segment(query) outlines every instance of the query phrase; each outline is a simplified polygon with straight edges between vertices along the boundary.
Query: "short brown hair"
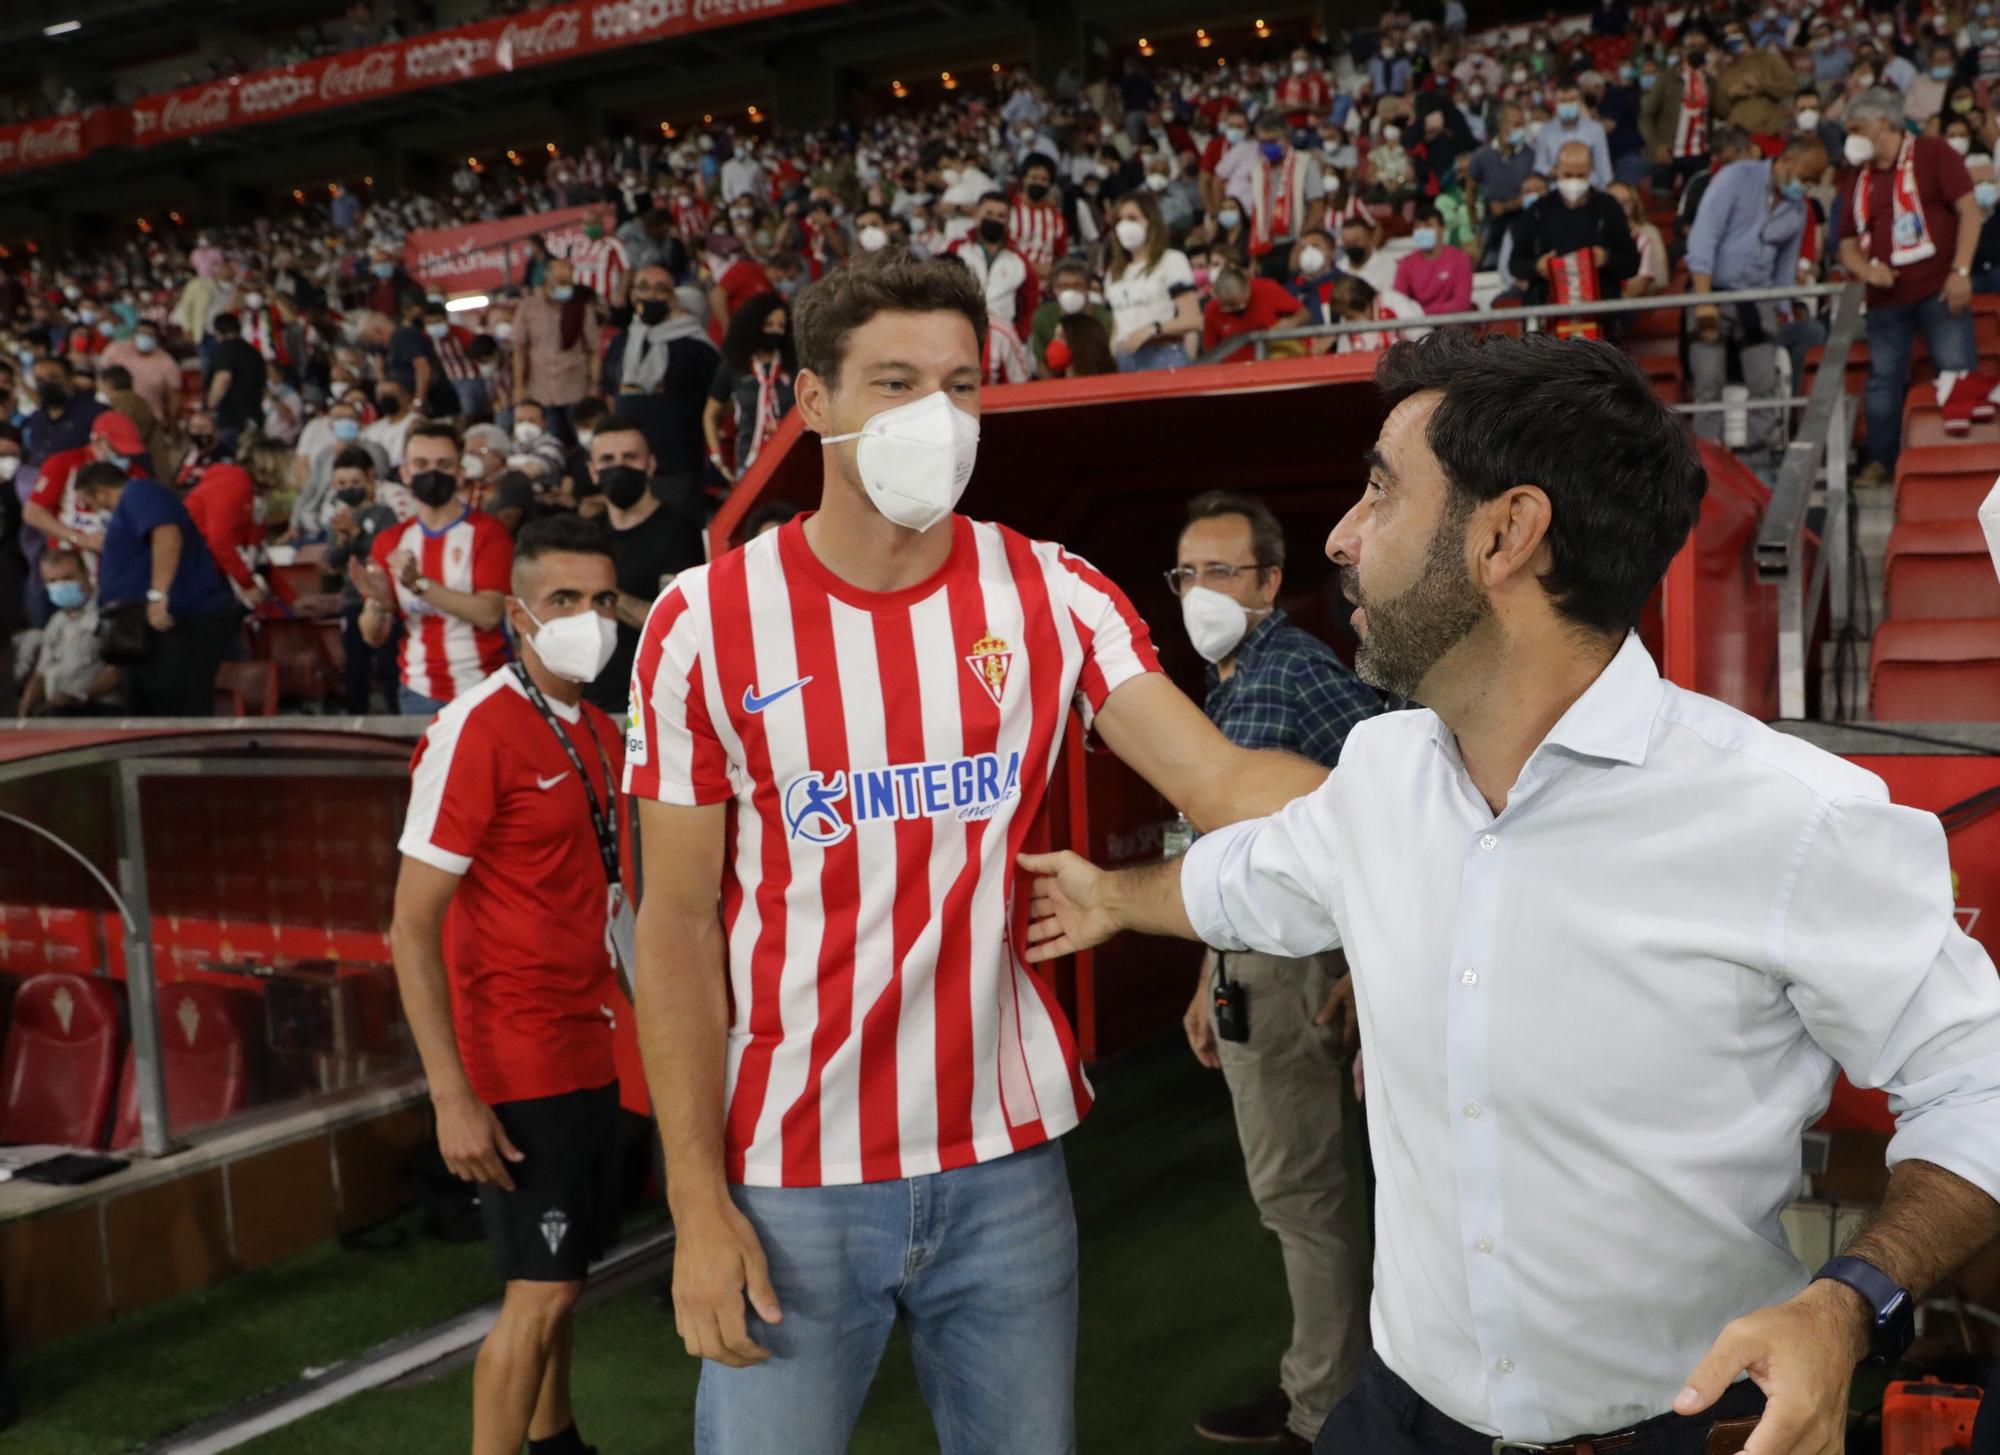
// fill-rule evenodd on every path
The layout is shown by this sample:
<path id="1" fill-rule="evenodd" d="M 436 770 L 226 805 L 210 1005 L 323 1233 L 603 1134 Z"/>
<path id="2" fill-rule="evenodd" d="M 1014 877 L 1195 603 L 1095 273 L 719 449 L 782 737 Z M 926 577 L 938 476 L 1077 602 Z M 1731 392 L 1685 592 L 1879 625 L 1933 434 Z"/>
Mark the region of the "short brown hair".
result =
<path id="1" fill-rule="evenodd" d="M 449 439 L 455 447 L 462 449 L 462 442 L 458 431 L 452 426 L 443 422 L 426 420 L 413 425 L 404 436 L 404 451 L 406 456 L 408 444 L 411 440 L 422 438 L 431 439 Z"/>
<path id="2" fill-rule="evenodd" d="M 1196 497 L 1190 503 L 1182 532 L 1197 522 L 1229 515 L 1243 516 L 1250 526 L 1253 555 L 1259 568 L 1282 568 L 1285 560 L 1285 543 L 1282 527 L 1273 513 L 1263 502 L 1251 496 L 1226 490 L 1211 490 Z"/>
<path id="3" fill-rule="evenodd" d="M 968 267 L 951 260 L 921 258 L 906 247 L 896 246 L 856 258 L 800 292 L 794 309 L 793 332 L 800 369 L 813 371 L 831 387 L 837 383 L 851 333 L 882 312 L 951 312 L 963 315 L 973 326 L 982 358 L 989 329 L 984 291 Z"/>

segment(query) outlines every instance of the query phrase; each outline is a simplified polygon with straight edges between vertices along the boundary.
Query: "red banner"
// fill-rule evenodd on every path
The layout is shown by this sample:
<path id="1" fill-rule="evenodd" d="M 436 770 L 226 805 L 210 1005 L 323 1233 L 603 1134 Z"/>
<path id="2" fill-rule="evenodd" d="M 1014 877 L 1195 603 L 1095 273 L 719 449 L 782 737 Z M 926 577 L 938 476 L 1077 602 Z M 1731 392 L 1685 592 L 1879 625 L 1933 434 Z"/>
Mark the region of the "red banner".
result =
<path id="1" fill-rule="evenodd" d="M 0 127 L 0 175 L 76 161 L 98 148 L 130 143 L 130 113 L 123 108 L 103 107 L 87 112 Z"/>
<path id="2" fill-rule="evenodd" d="M 522 69 L 710 29 L 803 12 L 848 0 L 574 0 L 519 16 L 497 18 L 389 44 L 142 98 L 131 107 L 132 139 L 137 145 L 148 145 Z"/>
<path id="3" fill-rule="evenodd" d="M 597 208 L 584 206 L 470 225 L 412 233 L 405 241 L 404 267 L 416 281 L 451 292 L 490 291 L 524 280 L 527 262 L 526 239 L 540 236 L 552 255 L 563 256 L 574 241 L 581 240 L 583 219 Z"/>

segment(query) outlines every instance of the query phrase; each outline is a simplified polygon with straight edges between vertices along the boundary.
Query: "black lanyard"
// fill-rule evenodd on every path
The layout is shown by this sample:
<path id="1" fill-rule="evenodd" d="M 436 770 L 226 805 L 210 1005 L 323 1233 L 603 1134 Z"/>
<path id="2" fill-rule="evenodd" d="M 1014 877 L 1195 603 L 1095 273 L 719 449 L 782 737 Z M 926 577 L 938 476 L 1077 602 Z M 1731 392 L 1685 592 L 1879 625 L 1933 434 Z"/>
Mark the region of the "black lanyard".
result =
<path id="1" fill-rule="evenodd" d="M 535 705 L 565 751 L 586 794 L 590 816 L 608 882 L 613 887 L 621 887 L 620 859 L 616 813 L 617 787 L 611 780 L 610 766 L 587 719 L 583 721 L 606 772 L 607 784 L 606 806 L 600 805 L 593 783 L 569 735 L 562 729 L 544 695 L 521 664 L 516 661 L 511 669 L 531 702 Z M 612 811 L 607 818 L 606 807 Z"/>

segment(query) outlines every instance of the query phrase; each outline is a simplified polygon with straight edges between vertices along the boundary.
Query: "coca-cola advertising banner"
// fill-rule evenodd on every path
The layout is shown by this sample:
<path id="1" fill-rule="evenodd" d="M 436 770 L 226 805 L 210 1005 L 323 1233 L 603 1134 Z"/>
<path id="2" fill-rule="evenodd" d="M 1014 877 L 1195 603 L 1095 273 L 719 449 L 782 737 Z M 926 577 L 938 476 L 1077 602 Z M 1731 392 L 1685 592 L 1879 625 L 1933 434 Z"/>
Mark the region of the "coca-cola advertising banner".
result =
<path id="1" fill-rule="evenodd" d="M 74 161 L 100 148 L 130 143 L 131 114 L 121 107 L 103 107 L 87 112 L 0 127 L 0 175 Z"/>
<path id="2" fill-rule="evenodd" d="M 131 108 L 132 138 L 137 145 L 148 145 L 477 78 L 704 30 L 807 11 L 848 0 L 574 0 L 520 16 L 497 18 L 377 47 L 142 98 Z"/>
<path id="3" fill-rule="evenodd" d="M 524 281 L 528 258 L 525 240 L 540 236 L 552 255 L 563 256 L 582 235 L 583 220 L 597 208 L 585 206 L 502 219 L 492 222 L 410 233 L 405 244 L 404 267 L 417 282 L 449 292 L 489 291 Z"/>

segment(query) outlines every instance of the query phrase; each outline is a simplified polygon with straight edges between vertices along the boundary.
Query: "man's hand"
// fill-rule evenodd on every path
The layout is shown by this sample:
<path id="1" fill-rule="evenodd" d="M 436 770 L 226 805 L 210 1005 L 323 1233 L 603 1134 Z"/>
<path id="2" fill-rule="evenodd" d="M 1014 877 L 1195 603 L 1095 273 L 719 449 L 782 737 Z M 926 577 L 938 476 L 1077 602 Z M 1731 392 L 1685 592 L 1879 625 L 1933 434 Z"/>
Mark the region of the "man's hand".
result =
<path id="1" fill-rule="evenodd" d="M 397 578 L 406 589 L 413 589 L 420 574 L 415 554 L 407 549 L 399 549 L 390 553 L 384 563 L 389 573 Z"/>
<path id="2" fill-rule="evenodd" d="M 1108 940 L 1122 928 L 1105 904 L 1106 872 L 1069 850 L 1043 855 L 1019 855 L 1019 867 L 1037 876 L 1033 888 L 1026 960 L 1033 964 L 1073 955 Z"/>
<path id="3" fill-rule="evenodd" d="M 1594 262 L 1600 268 L 1604 266 L 1608 259 L 1608 252 L 1603 246 L 1596 246 L 1591 249 Z"/>
<path id="4" fill-rule="evenodd" d="M 350 557 L 348 564 L 348 577 L 357 590 L 365 597 L 386 608 L 394 609 L 395 597 L 387 575 L 380 566 L 371 561 L 365 561 L 359 557 Z"/>
<path id="5" fill-rule="evenodd" d="M 72 533 L 71 542 L 78 550 L 102 554 L 105 537 L 102 531 L 77 530 Z"/>
<path id="6" fill-rule="evenodd" d="M 146 617 L 149 624 L 154 630 L 163 634 L 170 631 L 175 623 L 165 601 L 154 601 L 147 604 Z"/>
<path id="7" fill-rule="evenodd" d="M 506 1165 L 523 1161 L 525 1157 L 512 1143 L 492 1109 L 468 1091 L 435 1099 L 439 1148 L 447 1167 L 454 1175 L 468 1181 L 494 1185 L 511 1192 L 515 1187 Z"/>
<path id="8" fill-rule="evenodd" d="M 1336 1025 L 1338 1029 L 1343 1049 L 1357 1051 L 1359 1042 L 1358 1019 L 1355 1006 L 1353 979 L 1351 972 L 1339 977 L 1330 988 L 1326 1002 L 1313 1018 L 1316 1026 Z"/>
<path id="9" fill-rule="evenodd" d="M 1710 1407 L 1745 1369 L 1767 1397 L 1767 1406 L 1745 1449 L 1745 1455 L 1843 1455 L 1849 1387 L 1854 1367 L 1868 1352 L 1865 1307 L 1857 1294 L 1836 1282 L 1820 1279 L 1790 1301 L 1747 1314 L 1726 1326 L 1673 1405 L 1676 1413 L 1690 1417 Z"/>
<path id="10" fill-rule="evenodd" d="M 1715 342 L 1720 336 L 1720 314 L 1717 305 L 1710 304 L 1697 307 L 1694 311 L 1694 323 L 1698 335 L 1704 342 Z"/>
<path id="11" fill-rule="evenodd" d="M 1549 278 L 1552 261 L 1555 255 L 1551 253 L 1541 255 L 1536 261 L 1535 267 L 1538 274 L 1545 278 Z"/>
<path id="12" fill-rule="evenodd" d="M 1954 315 L 1963 313 L 1969 305 L 1972 297 L 1972 286 L 1968 278 L 1954 271 L 1947 279 L 1942 290 L 1944 299 L 1948 312 Z"/>
<path id="13" fill-rule="evenodd" d="M 782 1315 L 757 1233 L 725 1194 L 713 1212 L 696 1217 L 677 1216 L 672 1285 L 676 1329 L 689 1355 L 738 1369 L 768 1360 L 771 1352 L 750 1338 L 745 1313 L 746 1300 L 765 1323 L 778 1324 Z"/>
<path id="14" fill-rule="evenodd" d="M 1213 952 L 1205 952 L 1201 964 L 1201 970 L 1191 1002 L 1183 1018 L 1183 1026 L 1196 1060 L 1206 1068 L 1220 1070 L 1221 1065 L 1210 1007 L 1210 993 Z"/>
<path id="15" fill-rule="evenodd" d="M 1867 264 L 1866 273 L 1866 280 L 1870 286 L 1886 290 L 1894 287 L 1896 279 L 1895 271 L 1890 265 L 1879 259 L 1870 259 Z"/>

